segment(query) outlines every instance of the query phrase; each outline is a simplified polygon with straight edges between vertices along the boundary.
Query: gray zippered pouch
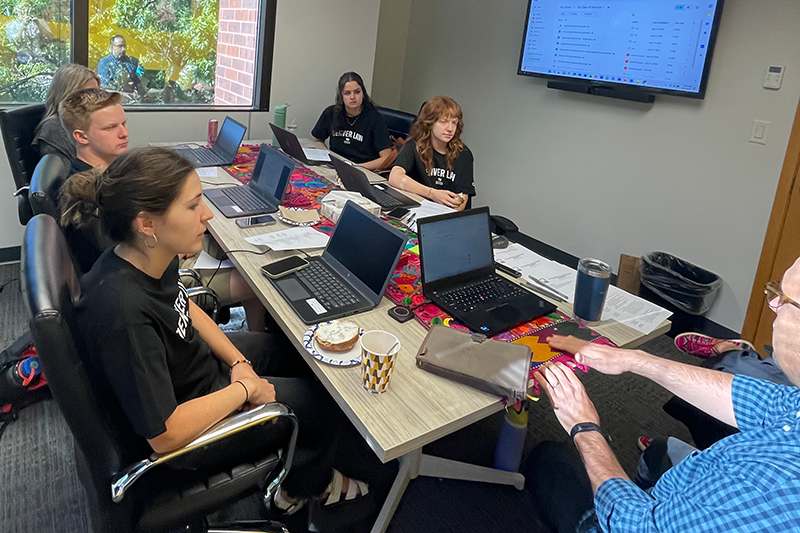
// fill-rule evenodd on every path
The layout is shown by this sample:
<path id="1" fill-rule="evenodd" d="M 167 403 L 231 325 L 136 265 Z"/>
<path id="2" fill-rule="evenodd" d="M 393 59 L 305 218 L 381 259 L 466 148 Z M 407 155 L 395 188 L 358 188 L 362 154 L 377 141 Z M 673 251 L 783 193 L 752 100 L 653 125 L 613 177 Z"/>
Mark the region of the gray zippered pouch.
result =
<path id="1" fill-rule="evenodd" d="M 416 364 L 419 368 L 477 389 L 511 399 L 525 399 L 530 372 L 532 354 L 529 346 L 491 340 L 480 334 L 465 332 L 437 324 L 430 329 L 416 356 Z"/>

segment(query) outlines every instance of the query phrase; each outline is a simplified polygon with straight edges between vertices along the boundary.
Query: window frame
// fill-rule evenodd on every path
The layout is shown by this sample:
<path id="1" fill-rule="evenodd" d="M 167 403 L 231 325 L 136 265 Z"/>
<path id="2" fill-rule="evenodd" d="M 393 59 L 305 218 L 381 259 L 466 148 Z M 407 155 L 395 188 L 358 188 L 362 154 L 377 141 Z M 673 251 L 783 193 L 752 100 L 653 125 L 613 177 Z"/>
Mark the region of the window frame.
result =
<path id="1" fill-rule="evenodd" d="M 192 112 L 227 111 L 234 112 L 269 111 L 270 96 L 277 15 L 277 0 L 266 0 L 261 7 L 257 31 L 257 54 L 254 71 L 254 88 L 252 106 L 195 105 L 189 104 L 134 105 L 124 106 L 127 112 L 164 112 L 187 111 Z M 89 0 L 71 0 L 71 38 L 70 57 L 71 61 L 88 67 L 89 39 Z M 3 104 L 3 108 L 13 108 L 36 104 L 35 102 Z"/>

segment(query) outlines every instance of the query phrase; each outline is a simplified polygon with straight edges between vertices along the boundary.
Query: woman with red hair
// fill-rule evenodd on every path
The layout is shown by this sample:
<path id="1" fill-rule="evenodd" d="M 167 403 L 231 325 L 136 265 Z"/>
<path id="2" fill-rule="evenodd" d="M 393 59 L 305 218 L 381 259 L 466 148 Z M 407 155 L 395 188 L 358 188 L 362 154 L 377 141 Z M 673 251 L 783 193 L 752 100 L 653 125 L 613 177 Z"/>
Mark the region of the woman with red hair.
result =
<path id="1" fill-rule="evenodd" d="M 390 185 L 424 197 L 441 204 L 460 211 L 471 206 L 471 199 L 475 194 L 473 178 L 473 155 L 460 139 L 464 124 L 462 111 L 459 105 L 450 97 L 436 96 L 424 104 L 407 140 L 396 159 L 389 178 Z"/>

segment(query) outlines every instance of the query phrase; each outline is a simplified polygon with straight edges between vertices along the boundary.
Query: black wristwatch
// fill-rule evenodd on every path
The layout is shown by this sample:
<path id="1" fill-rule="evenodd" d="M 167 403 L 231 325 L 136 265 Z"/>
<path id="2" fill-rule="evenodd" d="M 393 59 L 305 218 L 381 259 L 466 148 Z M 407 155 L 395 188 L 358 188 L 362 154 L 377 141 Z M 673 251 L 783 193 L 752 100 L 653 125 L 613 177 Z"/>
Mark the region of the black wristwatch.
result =
<path id="1" fill-rule="evenodd" d="M 575 436 L 579 433 L 591 431 L 595 431 L 601 434 L 605 438 L 607 442 L 611 443 L 611 437 L 604 433 L 598 425 L 592 422 L 583 422 L 577 424 L 573 426 L 570 432 L 570 435 L 573 440 Z"/>

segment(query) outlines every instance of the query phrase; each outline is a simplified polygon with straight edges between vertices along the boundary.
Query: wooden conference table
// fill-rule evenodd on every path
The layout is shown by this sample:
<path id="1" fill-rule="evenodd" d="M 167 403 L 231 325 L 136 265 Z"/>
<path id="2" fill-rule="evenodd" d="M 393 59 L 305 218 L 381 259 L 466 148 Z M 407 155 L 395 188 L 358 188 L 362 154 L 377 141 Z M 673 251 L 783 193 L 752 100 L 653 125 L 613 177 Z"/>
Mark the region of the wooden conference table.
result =
<path id="1" fill-rule="evenodd" d="M 459 462 L 422 454 L 423 446 L 502 410 L 503 406 L 497 397 L 439 377 L 418 369 L 415 365 L 415 355 L 427 332 L 416 320 L 400 324 L 389 317 L 386 312 L 394 305 L 385 297 L 374 310 L 346 318 L 367 330 L 379 329 L 391 332 L 400 339 L 401 345 L 390 386 L 385 394 L 375 395 L 361 387 L 361 367 L 335 367 L 318 362 L 302 347 L 302 339 L 309 327 L 302 322 L 260 271 L 262 265 L 298 253 L 294 251 L 272 252 L 266 254 L 230 253 L 229 257 L 273 317 L 346 415 L 382 462 L 399 459 L 399 471 L 372 530 L 376 533 L 384 533 L 409 481 L 420 475 L 510 485 L 522 490 L 524 482 L 523 475 Z M 232 219 L 227 219 L 207 201 L 215 216 L 208 224 L 209 230 L 224 250 L 264 250 L 244 241 L 246 237 L 290 228 L 279 220 L 275 225 L 246 229 L 239 228 Z M 669 330 L 670 322 L 665 320 L 652 334 L 646 336 L 623 324 L 607 321 L 593 328 L 622 347 L 634 347 Z M 204 188 L 239 183 L 219 167 L 217 177 L 203 177 Z M 334 169 L 315 165 L 313 171 L 337 183 Z M 571 314 L 571 304 L 557 304 L 560 310 Z M 384 181 L 379 175 L 366 171 L 371 181 Z M 321 254 L 321 250 L 307 250 L 311 254 Z"/>

